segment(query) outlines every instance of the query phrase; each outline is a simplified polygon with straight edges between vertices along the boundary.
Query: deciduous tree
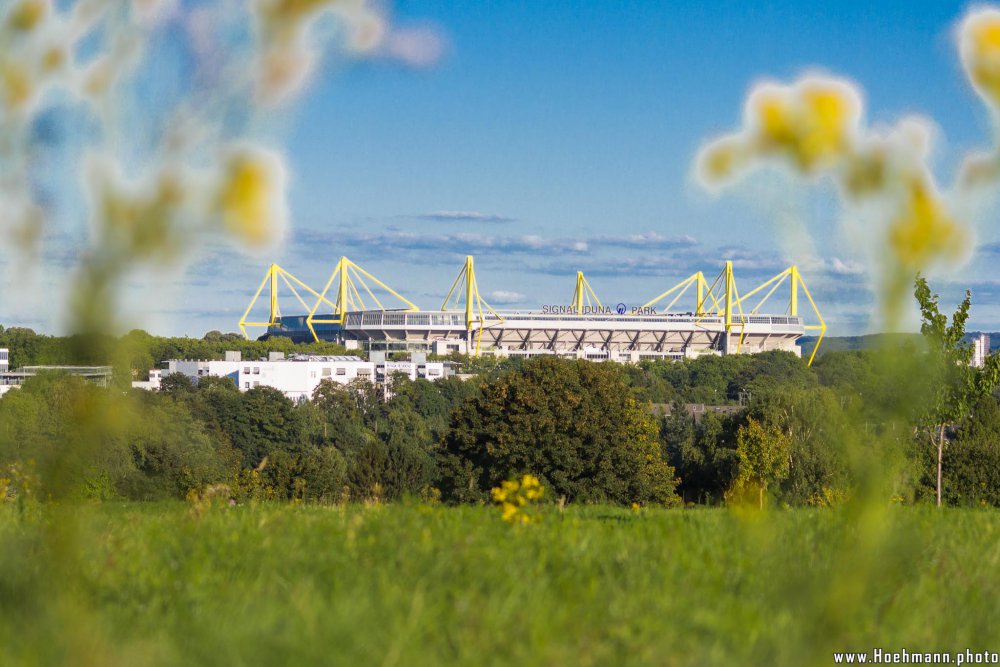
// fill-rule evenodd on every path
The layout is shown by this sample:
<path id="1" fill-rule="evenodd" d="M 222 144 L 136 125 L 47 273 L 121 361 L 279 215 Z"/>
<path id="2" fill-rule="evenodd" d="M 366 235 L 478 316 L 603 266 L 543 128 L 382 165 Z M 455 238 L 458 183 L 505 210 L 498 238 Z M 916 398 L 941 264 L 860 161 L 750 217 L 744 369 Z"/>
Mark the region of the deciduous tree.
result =
<path id="1" fill-rule="evenodd" d="M 764 497 L 769 484 L 779 482 L 788 476 L 789 468 L 789 440 L 786 434 L 774 427 L 766 427 L 755 419 L 748 418 L 747 423 L 740 428 L 737 434 L 737 453 L 739 460 L 739 479 L 745 482 L 750 481 L 758 486 L 760 508 L 763 509 Z"/>
<path id="2" fill-rule="evenodd" d="M 489 490 L 514 475 L 530 472 L 542 478 L 554 497 L 564 496 L 571 501 L 641 502 L 676 503 L 674 471 L 661 456 L 656 419 L 629 394 L 616 365 L 540 357 L 526 361 L 520 370 L 512 370 L 483 384 L 478 394 L 468 400 L 453 414 L 452 427 L 444 442 L 442 490 L 447 498 L 458 501 L 483 499 Z"/>
<path id="3" fill-rule="evenodd" d="M 942 502 L 942 472 L 947 427 L 968 415 L 972 404 L 980 397 L 991 393 L 1000 379 L 1000 356 L 988 355 L 982 368 L 972 368 L 970 364 L 973 351 L 971 344 L 963 342 L 971 303 L 971 291 L 967 290 L 964 299 L 953 315 L 949 324 L 946 316 L 940 312 L 938 304 L 939 296 L 932 292 L 925 278 L 918 275 L 915 281 L 914 295 L 920 308 L 922 320 L 921 332 L 928 344 L 927 370 L 935 381 L 930 401 L 923 413 L 918 429 L 924 432 L 937 451 L 936 502 L 939 507 Z"/>

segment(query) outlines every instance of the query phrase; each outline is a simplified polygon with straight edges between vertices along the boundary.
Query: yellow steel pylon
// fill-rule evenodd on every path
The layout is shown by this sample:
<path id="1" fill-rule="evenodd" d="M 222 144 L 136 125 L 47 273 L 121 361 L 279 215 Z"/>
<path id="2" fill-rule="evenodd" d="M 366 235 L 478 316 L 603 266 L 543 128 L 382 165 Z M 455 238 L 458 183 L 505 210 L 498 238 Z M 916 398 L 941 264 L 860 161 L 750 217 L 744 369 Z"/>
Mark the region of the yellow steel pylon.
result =
<path id="1" fill-rule="evenodd" d="M 485 327 L 485 312 L 491 313 L 498 322 L 504 322 L 503 317 L 498 314 L 480 295 L 474 271 L 474 258 L 470 255 L 453 283 L 441 307 L 441 311 L 454 310 L 461 310 L 460 305 L 464 302 L 465 323 L 467 332 L 471 331 L 474 323 L 479 323 L 474 355 L 479 356 L 483 328 Z M 455 291 L 461 284 L 463 289 Z M 454 303 L 451 302 L 454 295 Z"/>
<path id="2" fill-rule="evenodd" d="M 713 307 L 718 308 L 719 305 L 714 296 L 708 289 L 707 283 L 702 272 L 698 271 L 643 305 L 642 308 L 650 307 L 670 296 L 675 296 L 663 309 L 662 313 L 668 313 L 673 306 L 678 302 L 692 285 L 696 285 L 697 296 L 694 311 L 699 316 L 704 314 L 704 310 L 708 299 L 712 299 Z"/>
<path id="3" fill-rule="evenodd" d="M 736 353 L 740 353 L 745 334 L 746 319 L 743 312 L 732 262 L 727 260 L 723 269 L 705 291 L 707 295 L 703 303 L 707 303 L 709 299 L 712 301 L 714 314 L 723 318 L 726 337 L 726 353 L 728 353 L 729 337 L 736 326 L 740 327 L 740 333 Z M 734 323 L 734 316 L 738 312 L 738 322 Z M 707 313 L 703 311 L 698 315 L 703 316 Z"/>
<path id="4" fill-rule="evenodd" d="M 680 282 L 643 305 L 643 309 L 652 306 L 669 297 L 674 296 L 660 313 L 666 314 L 674 307 L 693 285 L 696 289 L 696 298 L 693 311 L 699 320 L 709 315 L 722 316 L 725 327 L 727 352 L 729 337 L 735 327 L 739 325 L 741 332 L 736 352 L 741 350 L 746 322 L 740 307 L 740 299 L 731 261 L 727 261 L 723 269 L 710 285 L 702 272 L 697 272 Z M 734 323 L 734 312 L 739 312 L 739 321 Z"/>
<path id="5" fill-rule="evenodd" d="M 418 311 L 418 307 L 384 283 L 346 257 L 341 257 L 314 305 L 310 310 L 306 322 L 315 337 L 314 324 L 334 324 L 343 325 L 348 312 L 364 310 L 370 310 L 361 294 L 363 290 L 379 310 L 387 310 L 364 279 L 366 278 L 407 306 L 401 310 Z M 317 311 L 324 302 L 333 308 L 332 317 L 321 319 L 316 317 Z M 330 301 L 325 297 L 335 281 L 339 282 L 335 302 Z M 358 289 L 358 284 L 363 289 Z"/>
<path id="6" fill-rule="evenodd" d="M 805 295 L 819 324 L 803 325 L 805 330 L 819 331 L 819 337 L 808 362 L 810 366 L 814 359 L 827 330 L 827 326 L 811 295 L 805 282 L 802 278 L 797 266 L 792 265 L 745 295 L 742 300 L 746 300 L 770 287 L 749 313 L 756 314 L 763 305 L 788 278 L 789 282 L 789 303 L 787 311 L 791 317 L 799 317 L 798 300 L 798 292 L 800 288 Z"/>
<path id="7" fill-rule="evenodd" d="M 583 315 L 585 306 L 592 308 L 595 304 L 599 308 L 603 308 L 602 304 L 584 276 L 583 272 L 577 271 L 576 285 L 572 300 L 574 312 L 578 315 Z"/>
<path id="8" fill-rule="evenodd" d="M 271 264 L 255 294 L 239 322 L 239 327 L 245 338 L 250 340 L 246 327 L 272 327 L 277 325 L 278 320 L 281 316 L 279 304 L 279 287 L 283 283 L 302 305 L 305 311 L 310 311 L 309 306 L 296 289 L 295 285 L 323 301 L 321 295 L 297 278 L 276 264 Z M 251 311 L 262 292 L 270 284 L 270 308 L 268 321 L 248 321 Z M 314 331 L 313 333 L 314 339 L 318 341 Z"/>
<path id="9" fill-rule="evenodd" d="M 643 307 L 649 307 L 673 295 L 672 299 L 662 311 L 666 313 L 678 302 L 692 285 L 697 286 L 697 298 L 694 311 L 699 317 L 711 314 L 722 317 L 726 334 L 730 335 L 737 326 L 741 329 L 737 352 L 741 350 L 747 321 L 742 305 L 759 293 L 767 290 L 749 313 L 751 315 L 758 313 L 763 304 L 779 289 L 785 280 L 789 279 L 789 300 L 787 310 L 790 316 L 799 317 L 798 303 L 800 290 L 807 298 L 818 324 L 803 325 L 805 330 L 819 331 L 819 337 L 808 362 L 810 366 L 828 329 L 797 267 L 791 266 L 741 297 L 739 293 L 731 261 L 727 261 L 724 268 L 712 283 L 708 284 L 701 271 L 692 275 L 648 302 Z"/>

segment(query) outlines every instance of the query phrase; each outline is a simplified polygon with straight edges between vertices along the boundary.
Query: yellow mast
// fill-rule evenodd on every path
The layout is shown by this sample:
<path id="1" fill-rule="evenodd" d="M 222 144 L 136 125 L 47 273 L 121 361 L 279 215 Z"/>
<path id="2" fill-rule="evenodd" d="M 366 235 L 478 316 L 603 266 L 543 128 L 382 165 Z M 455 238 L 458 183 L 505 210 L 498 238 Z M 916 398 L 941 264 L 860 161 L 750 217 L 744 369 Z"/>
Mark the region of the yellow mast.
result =
<path id="1" fill-rule="evenodd" d="M 277 325 L 278 320 L 281 316 L 279 301 L 279 286 L 283 282 L 307 312 L 309 307 L 295 286 L 317 298 L 322 298 L 316 291 L 278 265 L 271 263 L 263 279 L 239 322 L 239 327 L 245 338 L 249 340 L 248 327 L 272 327 Z M 252 321 L 248 319 L 258 299 L 267 285 L 270 289 L 269 300 L 269 319 L 265 321 Z M 314 339 L 318 339 L 313 331 Z"/>
<path id="2" fill-rule="evenodd" d="M 481 348 L 482 331 L 486 324 L 485 312 L 490 312 L 499 323 L 504 319 L 481 297 L 475 274 L 473 256 L 466 256 L 465 264 L 454 281 L 442 305 L 441 310 L 446 311 L 451 309 L 458 310 L 464 292 L 464 310 L 467 335 L 471 335 L 474 328 L 478 331 L 474 350 L 474 354 L 478 356 Z M 463 289 L 455 291 L 462 283 Z M 453 294 L 455 298 L 452 304 Z"/>
<path id="3" fill-rule="evenodd" d="M 367 282 L 370 281 L 400 301 L 407 306 L 402 310 L 417 311 L 418 307 L 394 290 L 343 255 L 338 262 L 314 305 L 309 311 L 306 322 L 311 332 L 316 336 L 313 324 L 334 324 L 343 325 L 348 312 L 356 310 L 369 310 L 362 293 L 366 294 L 379 310 L 386 310 Z M 333 312 L 330 317 L 315 316 L 323 302 L 332 307 Z M 332 303 L 325 297 L 336 280 L 338 283 L 336 300 Z"/>
<path id="4" fill-rule="evenodd" d="M 595 306 L 602 308 L 601 303 L 595 292 L 591 287 L 585 277 L 582 271 L 578 271 L 577 274 L 575 290 L 572 299 L 572 307 L 575 314 L 582 315 L 586 306 Z"/>

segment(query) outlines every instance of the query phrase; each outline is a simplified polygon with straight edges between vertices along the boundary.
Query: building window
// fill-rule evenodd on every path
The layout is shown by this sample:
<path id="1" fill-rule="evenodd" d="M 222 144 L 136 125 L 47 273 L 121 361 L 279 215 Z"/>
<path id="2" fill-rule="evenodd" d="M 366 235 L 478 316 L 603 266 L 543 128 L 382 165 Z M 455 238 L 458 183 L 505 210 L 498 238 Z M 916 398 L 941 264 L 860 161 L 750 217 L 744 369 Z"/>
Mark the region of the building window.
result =
<path id="1" fill-rule="evenodd" d="M 250 374 L 251 370 L 251 368 L 249 367 L 244 367 L 243 371 L 245 375 L 246 374 Z"/>
<path id="2" fill-rule="evenodd" d="M 253 372 L 254 375 L 259 375 L 260 373 L 260 368 L 258 367 L 254 367 Z"/>
<path id="3" fill-rule="evenodd" d="M 331 369 L 329 368 L 323 368 L 322 371 L 322 377 L 331 377 L 332 373 Z"/>
<path id="4" fill-rule="evenodd" d="M 253 384 L 254 387 L 259 387 L 260 383 L 258 381 L 254 381 Z"/>
<path id="5" fill-rule="evenodd" d="M 339 366 L 336 370 L 336 375 L 341 376 L 347 375 L 346 374 L 346 368 L 340 367 Z"/>
<path id="6" fill-rule="evenodd" d="M 429 368 L 431 369 L 427 369 L 427 375 L 430 376 L 439 376 L 441 373 L 440 369 L 434 368 Z"/>
<path id="7" fill-rule="evenodd" d="M 317 378 L 316 377 L 316 371 L 311 371 L 310 373 L 310 377 L 313 379 Z"/>
<path id="8" fill-rule="evenodd" d="M 250 383 L 249 382 L 245 382 L 244 384 L 244 388 L 247 389 L 251 388 L 250 387 Z"/>

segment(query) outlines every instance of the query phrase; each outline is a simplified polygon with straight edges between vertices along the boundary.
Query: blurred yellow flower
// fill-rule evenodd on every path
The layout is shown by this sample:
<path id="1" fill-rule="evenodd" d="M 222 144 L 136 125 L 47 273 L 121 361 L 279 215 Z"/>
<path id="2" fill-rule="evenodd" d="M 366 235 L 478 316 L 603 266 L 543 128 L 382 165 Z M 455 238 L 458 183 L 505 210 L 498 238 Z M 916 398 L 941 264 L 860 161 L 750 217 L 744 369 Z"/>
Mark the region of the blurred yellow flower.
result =
<path id="1" fill-rule="evenodd" d="M 0 71 L 0 83 L 2 83 L 2 95 L 5 106 L 17 110 L 24 108 L 34 96 L 35 89 L 33 85 L 29 74 L 25 67 L 13 64 L 5 64 Z"/>
<path id="2" fill-rule="evenodd" d="M 21 32 L 27 32 L 32 30 L 38 26 L 44 19 L 48 13 L 49 9 L 49 3 L 45 0 L 23 0 L 11 9 L 8 15 L 8 24 L 13 30 Z"/>
<path id="3" fill-rule="evenodd" d="M 966 233 L 952 218 L 947 212 L 944 204 L 936 193 L 923 183 L 916 182 L 911 186 L 908 200 L 902 214 L 893 223 L 889 232 L 889 240 L 895 256 L 904 266 L 919 269 L 925 266 L 936 257 L 943 255 L 954 259 L 964 251 L 967 243 Z"/>
<path id="4" fill-rule="evenodd" d="M 224 228 L 253 246 L 262 246 L 275 238 L 283 225 L 280 203 L 283 189 L 281 167 L 275 158 L 259 151 L 240 151 L 233 154 L 226 166 L 218 198 L 218 204 Z"/>
<path id="5" fill-rule="evenodd" d="M 701 179 L 706 185 L 713 185 L 725 181 L 733 176 L 745 152 L 742 143 L 738 140 L 730 137 L 726 137 L 711 144 L 699 155 L 698 164 L 698 172 Z"/>
<path id="6" fill-rule="evenodd" d="M 1000 11 L 993 9 L 986 9 L 971 13 L 964 21 L 960 30 L 960 50 L 966 71 L 973 85 L 987 101 L 994 105 L 1000 104 Z"/>
<path id="7" fill-rule="evenodd" d="M 525 524 L 540 520 L 541 516 L 536 509 L 537 504 L 543 499 L 545 490 L 538 478 L 530 474 L 524 474 L 520 480 L 514 479 L 503 481 L 500 486 L 492 489 L 491 494 L 494 503 L 500 511 L 502 520 L 509 523 Z"/>
<path id="8" fill-rule="evenodd" d="M 55 46 L 46 50 L 41 59 L 42 68 L 49 72 L 61 69 L 66 63 L 68 59 L 66 51 L 60 47 Z"/>
<path id="9" fill-rule="evenodd" d="M 808 172 L 822 165 L 834 163 L 844 158 L 851 146 L 851 135 L 860 115 L 860 106 L 857 97 L 849 87 L 834 80 L 805 79 L 789 87 L 762 86 L 750 97 L 749 112 L 758 127 L 756 141 L 765 153 L 785 154 L 800 168 Z"/>

